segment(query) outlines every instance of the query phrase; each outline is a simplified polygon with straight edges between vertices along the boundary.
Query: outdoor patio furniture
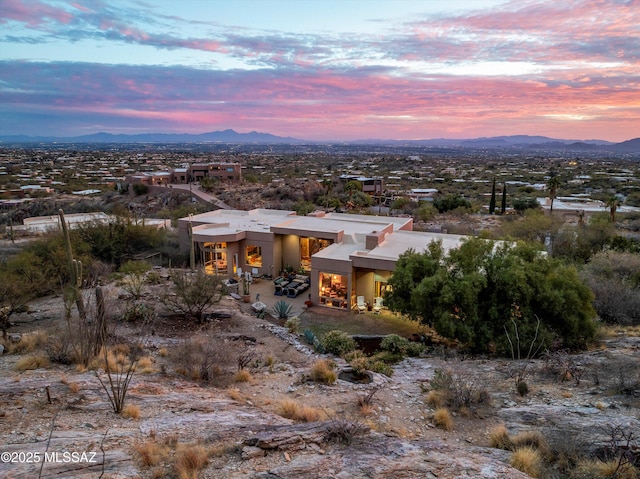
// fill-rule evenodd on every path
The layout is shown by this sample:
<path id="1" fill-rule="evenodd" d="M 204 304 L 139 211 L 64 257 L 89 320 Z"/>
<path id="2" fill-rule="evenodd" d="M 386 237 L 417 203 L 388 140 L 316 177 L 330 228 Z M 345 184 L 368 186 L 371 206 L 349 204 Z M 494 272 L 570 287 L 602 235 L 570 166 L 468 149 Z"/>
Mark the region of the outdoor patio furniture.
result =
<path id="1" fill-rule="evenodd" d="M 364 313 L 367 309 L 367 304 L 366 304 L 364 296 L 357 296 L 357 303 L 356 305 L 358 313 Z"/>
<path id="2" fill-rule="evenodd" d="M 381 311 L 383 303 L 383 298 L 381 297 L 376 297 L 374 300 L 373 310 L 374 314 L 381 314 Z"/>

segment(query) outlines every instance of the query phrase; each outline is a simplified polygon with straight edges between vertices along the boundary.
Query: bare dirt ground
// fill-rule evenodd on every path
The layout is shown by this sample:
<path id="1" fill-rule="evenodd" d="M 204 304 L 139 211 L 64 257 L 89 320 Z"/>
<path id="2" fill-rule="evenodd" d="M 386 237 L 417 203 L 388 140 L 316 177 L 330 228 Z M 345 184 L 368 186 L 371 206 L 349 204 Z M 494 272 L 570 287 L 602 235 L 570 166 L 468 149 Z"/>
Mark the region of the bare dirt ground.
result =
<path id="1" fill-rule="evenodd" d="M 299 338 L 265 320 L 249 315 L 237 301 L 227 297 L 215 309 L 232 316 L 199 326 L 161 311 L 153 329 L 144 332 L 147 367 L 137 370 L 130 385 L 127 403 L 137 407 L 138 413 L 130 417 L 114 413 L 94 372 L 71 365 L 52 364 L 22 371 L 16 364 L 27 355 L 44 354 L 45 346 L 38 346 L 35 351 L 0 355 L 0 448 L 11 460 L 0 462 L 0 477 L 14 478 L 51 477 L 141 477 L 145 478 L 182 477 L 239 478 L 462 477 L 510 478 L 527 477 L 509 466 L 509 452 L 487 448 L 489 432 L 498 424 L 505 424 L 511 433 L 532 430 L 541 431 L 549 440 L 591 449 L 607 441 L 605 427 L 615 424 L 639 433 L 640 338 L 623 335 L 603 339 L 596 349 L 571 358 L 582 367 L 580 374 L 561 382 L 542 359 L 528 362 L 529 395 L 519 396 L 508 373 L 514 362 L 499 359 L 462 358 L 444 349 L 434 349 L 420 358 L 408 358 L 394 366 L 393 377 L 375 375 L 375 383 L 381 387 L 365 415 L 356 402 L 373 387 L 339 380 L 332 386 L 304 380 L 318 356 Z M 308 440 L 272 449 L 247 446 L 253 436 L 288 428 L 296 438 L 296 423 L 279 415 L 285 399 L 314 409 L 330 423 L 348 420 L 372 431 L 347 445 Z M 426 394 L 437 370 L 452 372 L 458 381 L 475 391 L 486 390 L 488 401 L 454 413 L 452 430 L 446 431 L 434 426 L 432 407 Z M 64 333 L 62 298 L 58 296 L 33 302 L 30 312 L 12 318 L 15 325 L 10 332 L 22 336 L 41 330 L 49 337 Z M 188 353 L 181 344 L 194 337 L 216 342 L 220 373 L 206 382 L 181 373 L 177 355 Z M 181 456 L 202 446 L 209 462 L 201 466 L 197 476 L 181 476 Z M 249 382 L 238 382 L 233 379 L 238 355 L 249 355 Z M 141 333 L 137 325 L 119 323 L 115 333 L 123 342 Z M 123 308 L 120 288 L 109 286 L 110 312 Z M 163 450 L 157 460 L 144 459 L 151 443 Z M 166 287 L 165 283 L 147 295 L 149 302 Z M 613 386 L 626 383 L 628 390 L 621 393 Z M 71 452 L 88 454 L 66 460 Z M 309 310 L 303 314 L 323 314 Z"/>

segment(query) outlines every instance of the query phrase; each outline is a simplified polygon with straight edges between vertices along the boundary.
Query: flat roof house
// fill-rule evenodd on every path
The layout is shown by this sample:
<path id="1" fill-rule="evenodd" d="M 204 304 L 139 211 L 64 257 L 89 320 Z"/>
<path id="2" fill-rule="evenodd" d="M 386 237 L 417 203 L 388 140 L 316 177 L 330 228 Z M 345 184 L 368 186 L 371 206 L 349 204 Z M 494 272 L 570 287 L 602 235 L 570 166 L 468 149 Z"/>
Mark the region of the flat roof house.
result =
<path id="1" fill-rule="evenodd" d="M 218 210 L 180 219 L 178 224 L 181 249 L 187 252 L 190 248 L 189 227 L 191 223 L 193 241 L 197 259 L 209 273 L 232 277 L 247 272 L 256 275 L 279 276 L 287 272 L 298 273 L 297 281 L 306 281 L 310 286 L 304 290 L 314 304 L 349 309 L 354 307 L 358 296 L 362 296 L 371 304 L 386 291 L 388 280 L 400 255 L 411 248 L 417 251 L 424 251 L 433 240 L 442 240 L 445 250 L 457 247 L 464 236 L 412 231 L 413 219 L 408 218 L 316 212 L 306 216 L 297 216 L 295 212 L 265 209 L 255 209 L 250 211 L 230 210 Z M 288 289 L 289 293 L 298 294 L 296 290 Z"/>

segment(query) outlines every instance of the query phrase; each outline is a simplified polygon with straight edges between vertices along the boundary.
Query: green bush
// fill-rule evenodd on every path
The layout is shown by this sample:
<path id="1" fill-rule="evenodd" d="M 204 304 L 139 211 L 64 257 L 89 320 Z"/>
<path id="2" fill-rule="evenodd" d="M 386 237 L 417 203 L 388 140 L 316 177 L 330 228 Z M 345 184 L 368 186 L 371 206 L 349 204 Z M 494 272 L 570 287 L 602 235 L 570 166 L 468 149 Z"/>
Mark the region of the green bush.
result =
<path id="1" fill-rule="evenodd" d="M 388 377 L 392 377 L 393 373 L 393 370 L 391 366 L 382 361 L 371 361 L 369 364 L 369 370 L 377 373 L 386 375 Z"/>
<path id="2" fill-rule="evenodd" d="M 130 304 L 126 309 L 123 315 L 123 320 L 127 322 L 149 322 L 155 318 L 155 311 L 153 307 L 144 302 L 137 301 Z"/>
<path id="3" fill-rule="evenodd" d="M 133 191 L 136 196 L 140 196 L 148 193 L 149 192 L 149 188 L 146 184 L 138 183 L 134 183 L 132 187 Z"/>
<path id="4" fill-rule="evenodd" d="M 346 354 L 356 349 L 356 342 L 350 335 L 345 332 L 337 330 L 332 330 L 325 334 L 322 339 L 321 343 L 325 351 L 328 353 L 334 354 L 341 357 Z"/>
<path id="5" fill-rule="evenodd" d="M 409 347 L 409 342 L 407 339 L 400 336 L 396 334 L 391 334 L 386 336 L 382 341 L 380 346 L 383 350 L 402 355 L 405 355 Z"/>

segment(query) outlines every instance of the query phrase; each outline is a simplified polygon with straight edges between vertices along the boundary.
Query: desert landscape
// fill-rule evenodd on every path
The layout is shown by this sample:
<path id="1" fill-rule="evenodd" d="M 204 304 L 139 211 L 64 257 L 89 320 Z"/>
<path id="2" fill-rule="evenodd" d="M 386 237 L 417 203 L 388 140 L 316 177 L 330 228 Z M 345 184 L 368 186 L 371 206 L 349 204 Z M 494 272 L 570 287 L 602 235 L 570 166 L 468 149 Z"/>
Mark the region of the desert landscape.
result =
<path id="1" fill-rule="evenodd" d="M 628 465 L 637 462 L 640 395 L 640 338 L 637 331 L 609 329 L 589 351 L 579 354 L 554 353 L 527 361 L 461 356 L 455 350 L 436 343 L 394 364 L 391 376 L 368 372 L 371 383 L 360 384 L 317 373 L 319 363 L 328 365 L 336 374 L 349 368 L 344 359 L 316 352 L 299 332 L 292 332 L 269 315 L 258 319 L 248 305 L 226 296 L 211 311 L 210 319 L 199 326 L 165 310 L 157 298 L 168 282 L 149 286 L 144 299 L 157 307 L 157 319 L 146 330 L 141 323 L 117 321 L 110 325 L 111 351 L 88 366 L 50 362 L 56 339 L 67 337 L 63 298 L 59 295 L 35 301 L 28 312 L 16 315 L 0 361 L 1 423 L 0 443 L 15 461 L 0 464 L 1 476 L 9 478 L 87 477 L 326 478 L 470 477 L 479 478 L 510 478 L 537 477 L 580 477 L 591 477 L 585 457 L 618 462 L 617 477 L 635 477 Z M 122 413 L 115 414 L 99 378 L 106 382 L 104 360 L 128 362 L 135 347 L 141 347 Z M 117 283 L 103 286 L 110 316 L 116 317 L 128 299 Z M 518 440 L 541 454 L 527 468 L 513 461 Z M 301 311 L 300 319 L 320 320 L 329 313 L 348 321 L 353 312 L 322 312 L 312 307 Z M 520 394 L 513 379 L 519 374 L 527 380 L 528 392 Z"/>

